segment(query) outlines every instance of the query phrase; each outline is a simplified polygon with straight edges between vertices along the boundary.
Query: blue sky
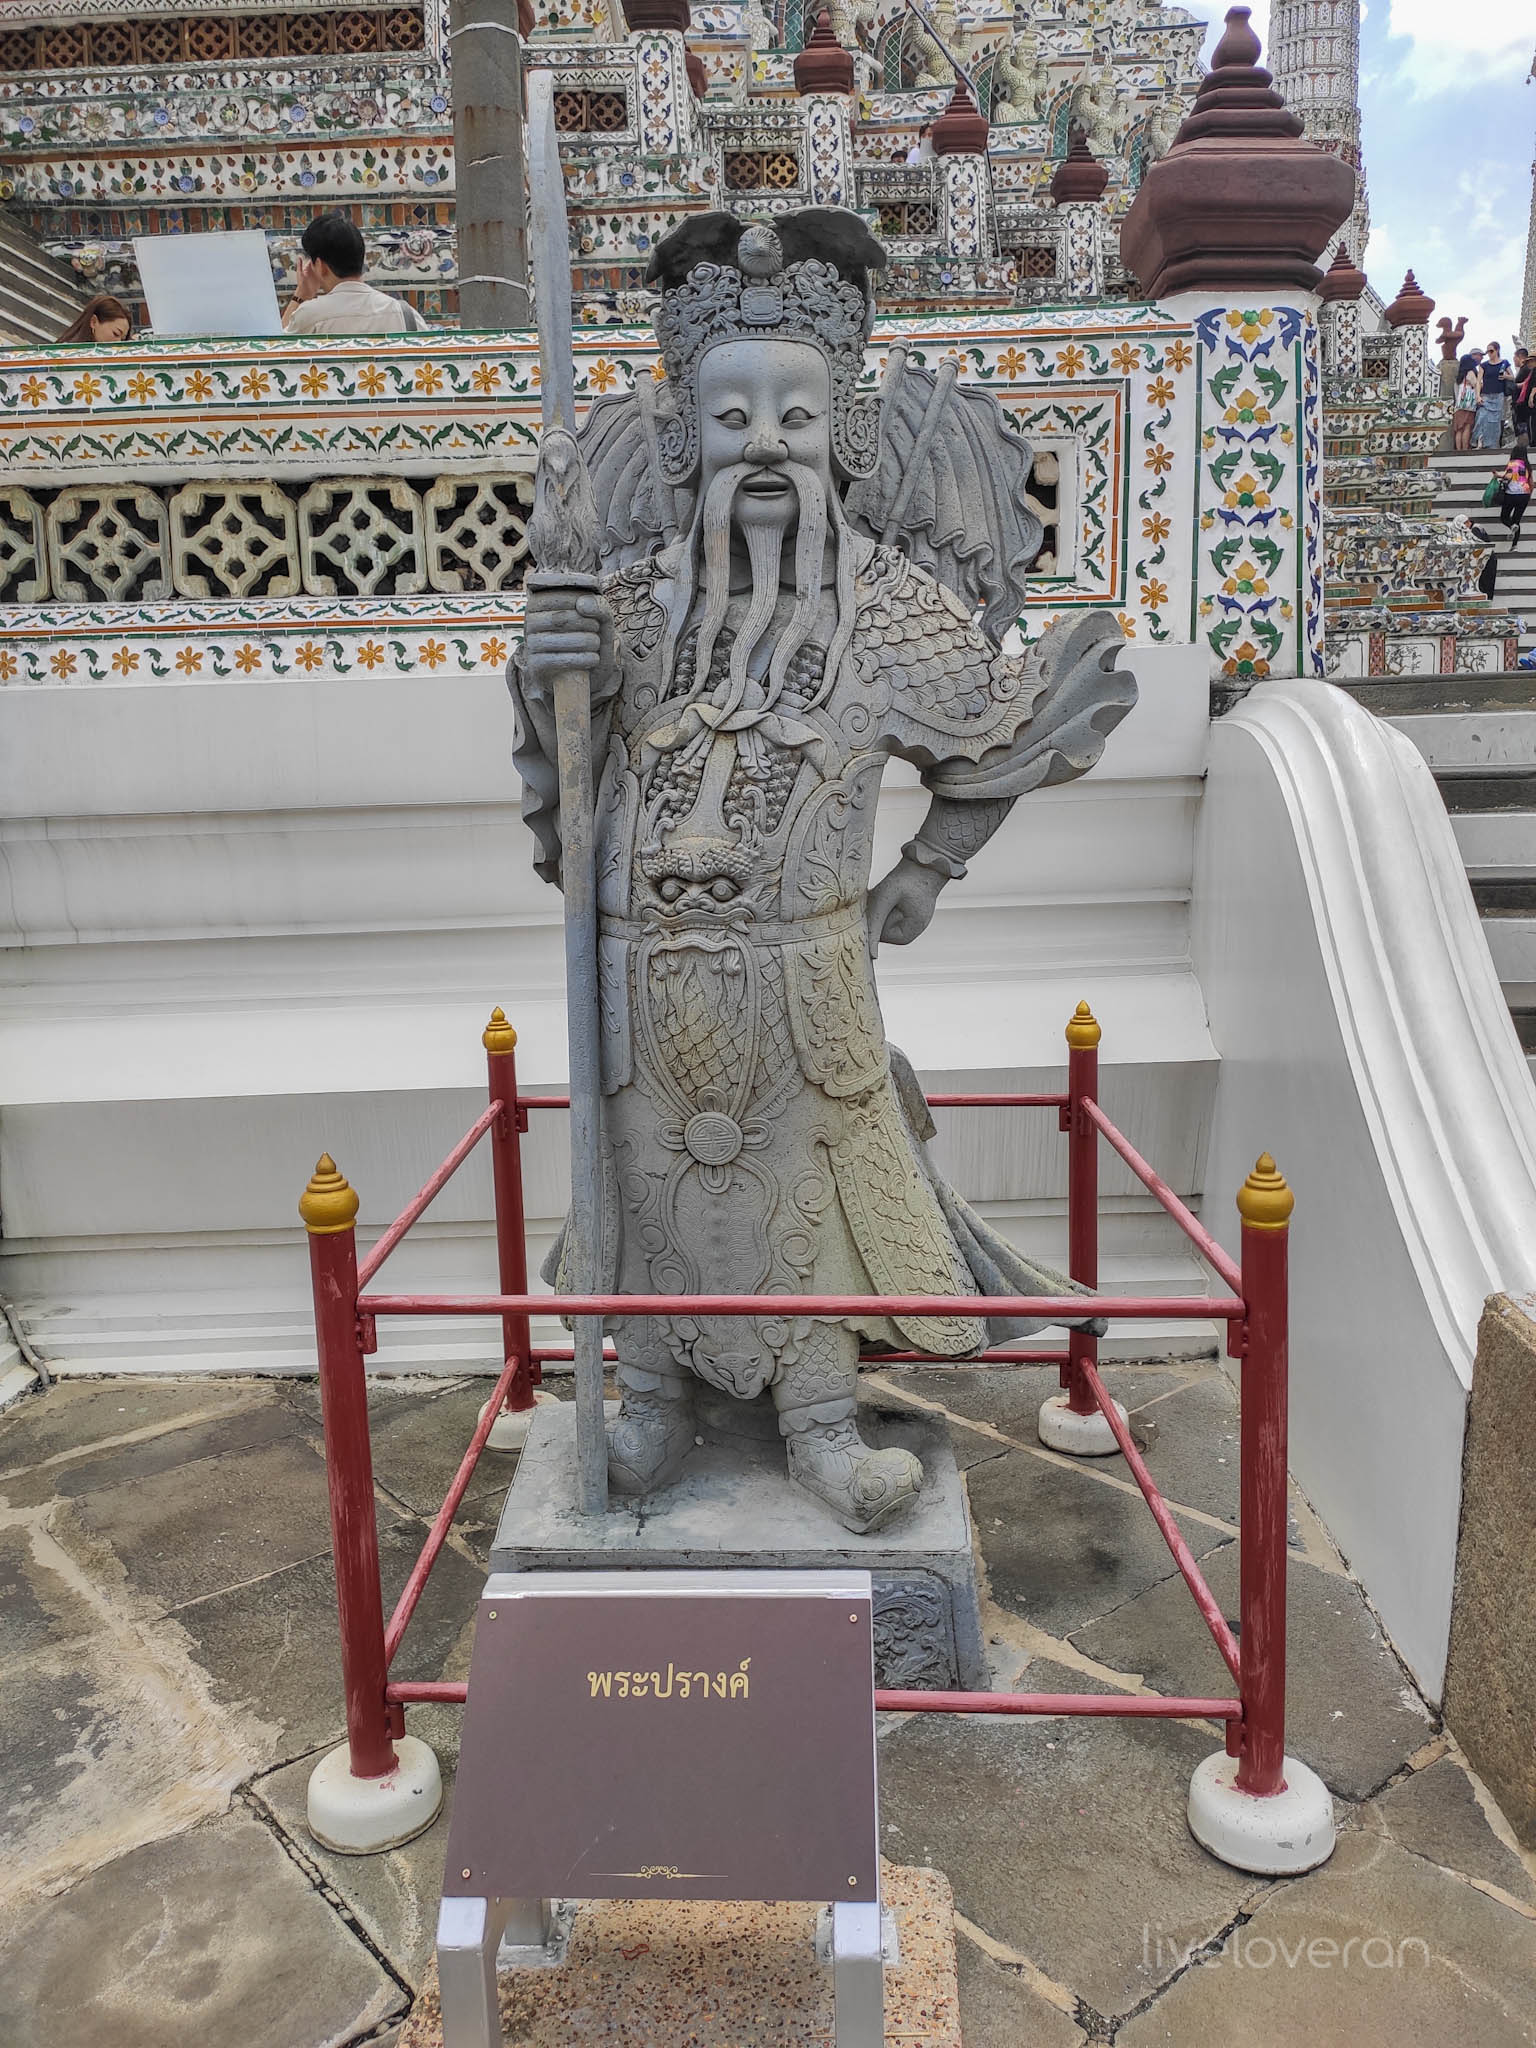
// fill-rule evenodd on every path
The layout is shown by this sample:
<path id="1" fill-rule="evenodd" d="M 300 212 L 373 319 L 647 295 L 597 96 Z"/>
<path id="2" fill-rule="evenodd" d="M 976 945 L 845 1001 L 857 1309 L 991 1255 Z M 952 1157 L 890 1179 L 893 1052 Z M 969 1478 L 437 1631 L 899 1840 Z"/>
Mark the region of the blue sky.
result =
<path id="1" fill-rule="evenodd" d="M 1531 203 L 1531 166 L 1536 147 L 1536 84 L 1524 84 L 1536 45 L 1536 11 L 1524 0 L 1477 6 L 1441 0 L 1363 0 L 1361 67 L 1362 133 L 1373 227 L 1364 263 L 1374 288 L 1390 301 L 1409 265 L 1436 304 L 1436 315 L 1468 315 L 1468 341 L 1498 338 L 1507 351 L 1518 319 Z M 1268 0 L 1254 0 L 1253 25 L 1267 44 Z M 1220 13 L 1216 15 L 1208 50 L 1221 31 Z"/>

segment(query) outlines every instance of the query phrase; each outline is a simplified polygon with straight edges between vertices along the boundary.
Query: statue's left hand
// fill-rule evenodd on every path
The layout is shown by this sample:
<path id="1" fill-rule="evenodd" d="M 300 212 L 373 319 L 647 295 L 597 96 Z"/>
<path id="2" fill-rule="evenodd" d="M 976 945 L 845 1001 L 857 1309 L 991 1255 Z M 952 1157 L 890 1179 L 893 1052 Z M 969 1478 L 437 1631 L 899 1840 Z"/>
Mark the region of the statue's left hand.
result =
<path id="1" fill-rule="evenodd" d="M 940 870 L 904 858 L 869 894 L 865 913 L 870 953 L 874 957 L 881 943 L 908 945 L 924 931 L 931 920 L 938 896 L 946 878 Z"/>

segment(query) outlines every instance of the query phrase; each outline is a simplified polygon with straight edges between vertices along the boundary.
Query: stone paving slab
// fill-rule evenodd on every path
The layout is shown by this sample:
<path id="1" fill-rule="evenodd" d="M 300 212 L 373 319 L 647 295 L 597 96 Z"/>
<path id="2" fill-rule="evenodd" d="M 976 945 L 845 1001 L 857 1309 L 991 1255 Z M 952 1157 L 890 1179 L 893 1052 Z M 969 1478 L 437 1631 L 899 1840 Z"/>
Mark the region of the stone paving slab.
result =
<path id="1" fill-rule="evenodd" d="M 992 1959 L 961 1932 L 956 1944 L 961 2029 L 964 2048 L 1081 2048 L 1087 2038 L 1075 2021 L 1035 1990 L 1023 1969 Z"/>
<path id="2" fill-rule="evenodd" d="M 1536 1910 L 1536 1881 L 1523 1859 L 1496 1834 L 1461 1763 L 1447 1755 L 1390 1787 L 1366 1809 L 1365 1818 L 1379 1823 L 1399 1846 L 1441 1867 L 1487 1882 Z"/>
<path id="3" fill-rule="evenodd" d="M 211 1712 L 197 1672 L 158 1657 L 130 1631 L 98 1635 L 0 1663 L 0 1842 L 0 1905 L 32 1891 L 67 1883 L 139 1844 L 225 1810 L 231 1795 L 261 1759 L 260 1730 Z"/>
<path id="4" fill-rule="evenodd" d="M 991 1937 L 1071 1988 L 1103 2016 L 1124 2013 L 1141 2002 L 1174 1967 L 1155 1973 L 1144 1959 L 1142 1929 L 1167 1914 L 1172 1900 L 1206 1938 L 1215 1935 L 1261 1887 L 1261 1881 L 1226 1868 L 1198 1846 L 1188 1832 L 1184 1810 L 1192 1770 L 1219 1745 L 1211 1735 L 1178 1723 L 1079 1719 L 1012 1720 L 914 1716 L 880 1740 L 882 1846 L 887 1856 L 943 1868 L 953 1888 L 957 1910 Z"/>
<path id="5" fill-rule="evenodd" d="M 1373 1831 L 1357 1828 L 1342 1835 L 1330 1864 L 1263 1897 L 1211 1961 L 1187 1970 L 1155 2004 L 1124 2026 L 1115 2038 L 1122 2048 L 1275 2048 L 1279 2044 L 1348 2044 L 1348 2048 L 1523 2048 L 1536 2044 L 1536 1923 L 1467 1885 L 1448 1878 Z M 1162 1929 L 1170 1942 L 1199 1938 L 1196 1915 L 1177 1928 Z"/>
<path id="6" fill-rule="evenodd" d="M 40 1414 L 36 1428 L 19 1428 L 0 1442 L 0 1499 L 15 1508 L 96 1491 L 121 1483 L 135 1484 L 190 1461 L 230 1451 L 241 1451 L 296 1434 L 297 1420 L 278 1390 L 241 1384 L 227 1390 L 210 1387 L 202 1403 L 134 1400 L 126 1389 L 118 1399 L 104 1398 L 99 1387 L 90 1388 L 92 1398 L 73 1407 L 86 1432 L 77 1444 L 61 1443 L 52 1418 Z M 120 1441 L 138 1431 L 156 1432 L 133 1441 Z M 61 1387 L 61 1394 L 84 1390 Z"/>
<path id="7" fill-rule="evenodd" d="M 305 1858 L 315 1864 L 358 1921 L 370 1941 L 408 1982 L 418 1985 L 434 1950 L 437 1907 L 441 1892 L 458 1750 L 460 1712 L 444 1707 L 412 1708 L 407 1717 L 408 1732 L 431 1745 L 438 1757 L 444 1788 L 444 1807 L 432 1827 L 406 1844 L 379 1856 L 340 1856 L 318 1844 L 309 1833 L 305 1819 L 308 1781 L 319 1754 L 314 1752 L 257 1779 L 251 1793 Z M 460 1669 L 452 1662 L 442 1675 L 463 1678 L 468 1668 L 467 1644 Z"/>
<path id="8" fill-rule="evenodd" d="M 6 2016 L 0 2026 L 6 2048 L 335 2048 L 361 2039 L 405 2005 L 405 1993 L 329 1908 L 265 1827 L 241 1812 L 133 1850 L 58 1897 L 11 1917 L 0 1932 L 0 1972 Z"/>
<path id="9" fill-rule="evenodd" d="M 966 1476 L 972 1515 L 994 1602 L 1041 1628 L 1064 1636 L 1125 1605 L 1176 1573 L 1176 1566 L 1140 1494 L 1132 1488 L 1107 1484 L 1090 1472 L 1020 1450 L 973 1468 Z M 1196 1558 L 1232 1540 L 1224 1531 L 1185 1515 L 1178 1522 Z"/>
<path id="10" fill-rule="evenodd" d="M 54 1548 L 30 1518 L 0 1524 L 0 1669 L 14 1659 L 47 1644 L 56 1646 L 92 1631 L 100 1622 L 100 1610 L 87 1596 L 73 1574 L 60 1570 L 57 1554 L 50 1564 L 49 1553 Z"/>
<path id="11" fill-rule="evenodd" d="M 0 1417 L 0 1475 L 30 1467 L 50 1457 L 67 1456 L 137 1431 L 172 1428 L 188 1417 L 234 1412 L 255 1402 L 263 1405 L 274 1395 L 270 1383 L 194 1378 L 161 1380 L 135 1377 L 126 1379 L 58 1381 L 46 1392 L 21 1403 Z"/>
<path id="12" fill-rule="evenodd" d="M 1356 1584 L 1344 1576 L 1292 1558 L 1288 1570 L 1288 1745 L 1340 1795 L 1356 1801 L 1376 1791 L 1429 1738 L 1435 1724 L 1380 1631 Z M 1138 1674 L 1155 1690 L 1198 1695 L 1228 1687 L 1228 1674 L 1182 1580 L 1175 1577 L 1071 1635 L 1075 1646 L 1114 1669 Z M 1202 1570 L 1225 1615 L 1234 1620 L 1238 1611 L 1238 1555 L 1234 1545 L 1202 1560 Z"/>
<path id="13" fill-rule="evenodd" d="M 1023 1442 L 1038 1441 L 1037 1413 L 1044 1400 L 1059 1391 L 1059 1372 L 1055 1366 L 962 1366 L 895 1369 L 881 1375 L 893 1387 L 940 1405 L 955 1417 L 988 1423 Z M 1211 1366 L 1107 1365 L 1101 1373 L 1109 1392 L 1130 1410 L 1216 1371 Z M 1116 1456 L 1112 1462 L 1123 1471 L 1123 1462 Z"/>
<path id="14" fill-rule="evenodd" d="M 287 1759 L 340 1739 L 345 1726 L 334 1571 L 328 1553 L 177 1610 L 176 1619 L 191 1639 L 194 1655 L 213 1675 L 216 1698 L 244 1706 L 277 1729 L 273 1754 Z M 401 1679 L 439 1679 L 446 1659 L 475 1610 L 484 1581 L 481 1570 L 445 1544 L 408 1630 L 393 1671 Z M 390 1610 L 419 1552 L 426 1531 L 418 1522 L 397 1522 L 380 1529 L 380 1559 L 386 1613 Z"/>
<path id="15" fill-rule="evenodd" d="M 430 1520 L 438 1510 L 466 1450 L 491 1384 L 478 1378 L 464 1385 L 376 1382 L 369 1386 L 370 1437 L 375 1480 L 407 1508 Z M 485 1450 L 464 1496 L 467 1503 L 504 1493 L 516 1467 L 516 1456 Z M 305 1381 L 288 1395 L 314 1441 L 321 1441 L 322 1429 L 318 1388 Z"/>
<path id="16" fill-rule="evenodd" d="M 330 1553 L 330 1525 L 323 1458 L 294 1434 L 254 1450 L 201 1459 L 176 1467 L 157 1484 L 131 1479 L 83 1496 L 76 1505 L 83 1527 L 112 1548 L 134 1586 L 169 1609 L 265 1577 L 287 1565 Z"/>

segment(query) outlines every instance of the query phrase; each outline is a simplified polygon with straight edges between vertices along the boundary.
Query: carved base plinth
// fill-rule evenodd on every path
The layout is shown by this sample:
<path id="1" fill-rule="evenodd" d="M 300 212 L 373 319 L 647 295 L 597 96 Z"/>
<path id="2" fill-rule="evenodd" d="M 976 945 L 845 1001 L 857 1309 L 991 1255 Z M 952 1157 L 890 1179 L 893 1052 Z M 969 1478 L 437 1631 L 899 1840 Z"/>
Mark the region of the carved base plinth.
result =
<path id="1" fill-rule="evenodd" d="M 757 1406 L 720 1403 L 719 1423 L 734 1419 L 734 1429 L 717 1426 L 716 1404 L 700 1402 L 699 1429 L 703 1435 L 676 1485 L 643 1501 L 614 1501 L 601 1521 L 575 1513 L 574 1406 L 564 1401 L 536 1409 L 490 1554 L 492 1571 L 611 1569 L 868 1569 L 874 1577 L 876 1684 L 897 1689 L 984 1689 L 989 1686 L 968 1512 L 960 1475 L 941 1423 L 861 1406 L 860 1431 L 873 1446 L 896 1445 L 916 1453 L 925 1469 L 923 1493 L 903 1520 L 868 1537 L 852 1536 L 825 1508 L 790 1485 L 777 1428 L 759 1429 Z"/>

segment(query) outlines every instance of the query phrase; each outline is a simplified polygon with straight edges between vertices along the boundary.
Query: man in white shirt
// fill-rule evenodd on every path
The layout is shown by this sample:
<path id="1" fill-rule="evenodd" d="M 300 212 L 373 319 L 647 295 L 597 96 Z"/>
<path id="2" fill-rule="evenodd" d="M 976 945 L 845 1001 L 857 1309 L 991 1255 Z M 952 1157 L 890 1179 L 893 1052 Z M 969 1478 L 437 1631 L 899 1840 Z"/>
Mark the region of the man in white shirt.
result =
<path id="1" fill-rule="evenodd" d="M 364 238 L 354 223 L 341 214 L 330 213 L 312 222 L 302 234 L 297 286 L 283 323 L 285 331 L 296 334 L 355 335 L 416 331 L 427 325 L 413 306 L 373 289 L 363 279 L 365 252 Z"/>

